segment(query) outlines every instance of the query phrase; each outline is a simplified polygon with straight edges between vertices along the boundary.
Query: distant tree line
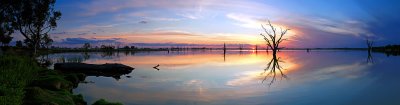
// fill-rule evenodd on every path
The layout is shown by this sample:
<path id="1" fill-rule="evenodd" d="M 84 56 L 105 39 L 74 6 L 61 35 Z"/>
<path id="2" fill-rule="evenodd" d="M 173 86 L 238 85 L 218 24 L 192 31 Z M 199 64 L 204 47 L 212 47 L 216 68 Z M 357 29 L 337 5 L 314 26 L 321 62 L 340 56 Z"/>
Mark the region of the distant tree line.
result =
<path id="1" fill-rule="evenodd" d="M 128 46 L 128 45 L 121 47 L 117 47 L 120 45 L 115 45 L 109 44 L 111 45 L 102 44 L 104 45 L 95 46 L 89 43 L 83 43 L 81 47 L 75 48 L 58 47 L 52 46 L 49 50 L 49 51 L 62 52 L 84 52 L 109 51 L 169 51 L 181 51 L 200 50 L 219 50 L 219 48 L 215 48 L 199 47 L 195 47 L 191 48 L 187 47 L 179 47 L 161 48 L 140 48 L 136 46 Z"/>
<path id="2" fill-rule="evenodd" d="M 385 45 L 387 46 L 375 47 L 374 46 L 373 51 L 376 52 L 380 52 L 384 53 L 388 56 L 392 55 L 395 56 L 399 56 L 400 54 L 400 45 Z"/>
<path id="3" fill-rule="evenodd" d="M 89 43 L 84 43 L 82 47 L 82 49 L 88 50 L 93 49 L 109 50 L 123 49 L 128 50 L 132 49 L 136 49 L 136 47 L 134 46 L 125 46 L 121 48 L 115 47 L 117 46 L 109 45 L 101 45 L 99 49 L 97 46 L 93 48 L 92 49 L 92 45 Z"/>

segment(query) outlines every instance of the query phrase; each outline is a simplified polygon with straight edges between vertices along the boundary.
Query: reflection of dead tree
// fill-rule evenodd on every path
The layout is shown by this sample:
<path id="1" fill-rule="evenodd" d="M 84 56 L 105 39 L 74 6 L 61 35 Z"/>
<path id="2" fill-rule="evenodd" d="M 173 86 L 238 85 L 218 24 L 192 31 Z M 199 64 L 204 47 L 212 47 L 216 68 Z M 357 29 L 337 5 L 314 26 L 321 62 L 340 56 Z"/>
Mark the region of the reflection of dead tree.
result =
<path id="1" fill-rule="evenodd" d="M 159 64 L 153 67 L 153 68 L 159 71 L 160 69 L 157 67 L 161 66 Z"/>
<path id="2" fill-rule="evenodd" d="M 83 60 L 87 60 L 90 59 L 90 54 L 87 52 L 83 52 L 82 54 Z"/>
<path id="3" fill-rule="evenodd" d="M 257 56 L 258 53 L 258 45 L 255 45 L 255 52 Z"/>
<path id="4" fill-rule="evenodd" d="M 372 51 L 368 51 L 367 63 L 373 63 L 373 58 L 371 52 Z"/>
<path id="5" fill-rule="evenodd" d="M 224 55 L 223 54 L 224 58 L 224 63 L 226 60 L 226 44 L 224 43 L 223 49 L 223 53 Z"/>
<path id="6" fill-rule="evenodd" d="M 284 29 L 280 28 L 280 32 L 277 31 L 277 27 L 276 29 L 275 26 L 272 25 L 270 21 L 268 21 L 268 24 L 265 24 L 271 29 L 268 29 L 262 25 L 261 26 L 266 34 L 266 35 L 261 33 L 260 35 L 264 37 L 263 38 L 267 43 L 267 52 L 269 48 L 271 49 L 273 53 L 272 56 L 273 56 L 271 60 L 267 65 L 268 66 L 264 69 L 264 73 L 263 74 L 269 71 L 267 75 L 265 77 L 262 82 L 264 82 L 270 76 L 272 76 L 272 78 L 269 84 L 270 86 L 276 79 L 276 75 L 277 69 L 281 74 L 281 78 L 286 78 L 288 77 L 284 74 L 283 74 L 281 65 L 279 65 L 279 62 L 283 62 L 280 60 L 281 59 L 276 57 L 277 51 L 279 51 L 279 44 L 283 41 L 288 39 L 283 39 L 283 36 L 291 29 Z"/>
<path id="7" fill-rule="evenodd" d="M 276 75 L 277 69 L 281 75 L 281 79 L 284 78 L 288 79 L 287 78 L 287 77 L 282 71 L 283 68 L 282 67 L 279 63 L 284 61 L 279 60 L 281 59 L 279 58 L 277 58 L 276 55 L 273 55 L 272 59 L 271 59 L 267 65 L 267 67 L 265 68 L 263 73 L 261 74 L 267 73 L 265 72 L 269 71 L 267 75 L 264 78 L 262 82 L 262 83 L 267 80 L 269 76 L 272 76 L 272 78 L 269 84 L 270 85 L 271 85 L 275 82 L 273 81 L 276 81 Z"/>
<path id="8" fill-rule="evenodd" d="M 368 54 L 367 63 L 371 63 L 370 62 L 372 63 L 373 61 L 372 54 L 371 53 L 373 49 L 373 44 L 374 42 L 373 41 L 368 39 L 367 37 L 366 39 L 366 43 L 368 47 L 367 51 L 368 49 Z"/>
<path id="9" fill-rule="evenodd" d="M 272 25 L 270 21 L 268 21 L 268 24 L 265 24 L 270 27 L 270 30 L 269 30 L 265 27 L 263 26 L 265 25 L 261 25 L 261 26 L 264 30 L 264 32 L 268 35 L 261 34 L 259 35 L 263 36 L 263 38 L 267 43 L 267 47 L 269 47 L 273 52 L 273 54 L 277 54 L 276 53 L 279 49 L 279 44 L 283 41 L 288 39 L 286 39 L 281 38 L 291 29 L 284 29 L 280 28 L 280 32 L 277 32 L 277 28 L 274 28 L 276 27 Z"/>

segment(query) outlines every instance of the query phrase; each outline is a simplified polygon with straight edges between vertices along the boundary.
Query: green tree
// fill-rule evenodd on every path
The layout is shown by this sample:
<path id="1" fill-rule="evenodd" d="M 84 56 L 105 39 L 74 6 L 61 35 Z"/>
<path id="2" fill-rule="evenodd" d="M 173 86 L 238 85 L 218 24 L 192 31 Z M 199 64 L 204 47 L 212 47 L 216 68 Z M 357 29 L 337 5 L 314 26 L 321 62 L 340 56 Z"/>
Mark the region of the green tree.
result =
<path id="1" fill-rule="evenodd" d="M 130 49 L 136 49 L 136 47 L 134 46 L 130 46 Z"/>
<path id="2" fill-rule="evenodd" d="M 127 50 L 131 48 L 128 46 L 125 46 L 122 48 Z"/>
<path id="3" fill-rule="evenodd" d="M 1 41 L 2 45 L 7 46 L 8 44 L 12 39 L 11 35 L 14 31 L 13 27 L 12 26 L 13 19 L 12 10 L 11 6 L 12 8 L 13 1 L 11 0 L 0 0 L 0 43 Z"/>
<path id="4" fill-rule="evenodd" d="M 3 46 L 8 46 L 8 45 L 11 41 L 13 37 L 7 35 L 5 36 L 0 36 L 0 42 L 1 42 Z"/>
<path id="5" fill-rule="evenodd" d="M 21 48 L 23 47 L 23 45 L 22 41 L 16 41 L 16 47 Z"/>
<path id="6" fill-rule="evenodd" d="M 49 45 L 50 47 L 53 42 L 53 38 L 52 40 L 49 35 L 46 33 L 43 37 L 41 41 L 41 43 L 40 43 L 42 48 L 47 48 L 45 49 L 49 48 Z"/>
<path id="7" fill-rule="evenodd" d="M 24 36 L 26 45 L 29 47 L 34 49 L 34 54 L 36 54 L 38 48 L 43 47 L 43 45 L 46 45 L 51 44 L 52 41 L 48 34 L 51 30 L 53 30 L 57 27 L 57 23 L 56 23 L 61 17 L 61 12 L 54 10 L 54 5 L 56 1 L 57 0 L 14 0 L 14 4 L 12 9 L 15 22 L 13 26 L 17 30 Z"/>

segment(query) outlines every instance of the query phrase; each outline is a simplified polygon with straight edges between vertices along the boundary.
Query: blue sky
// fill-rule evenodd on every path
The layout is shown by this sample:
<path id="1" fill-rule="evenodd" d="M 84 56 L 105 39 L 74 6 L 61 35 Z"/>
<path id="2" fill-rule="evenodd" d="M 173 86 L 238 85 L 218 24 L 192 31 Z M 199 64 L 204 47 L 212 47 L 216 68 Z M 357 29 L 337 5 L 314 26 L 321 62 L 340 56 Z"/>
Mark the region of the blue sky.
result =
<path id="1" fill-rule="evenodd" d="M 399 44 L 400 35 L 400 30 L 396 29 L 400 26 L 400 14 L 398 14 L 400 7 L 397 6 L 400 2 L 395 0 L 311 0 L 83 0 L 57 0 L 56 5 L 56 9 L 61 11 L 63 15 L 58 24 L 58 28 L 50 33 L 56 42 L 55 45 L 70 46 L 80 46 L 80 43 L 99 41 L 95 44 L 120 43 L 128 45 L 132 43 L 169 43 L 192 44 L 220 44 L 224 43 L 233 44 L 265 44 L 259 34 L 263 32 L 260 25 L 265 23 L 267 19 L 277 26 L 291 29 L 287 37 L 289 40 L 282 44 L 287 47 L 365 47 L 365 37 L 369 37 L 375 41 L 376 45 Z"/>

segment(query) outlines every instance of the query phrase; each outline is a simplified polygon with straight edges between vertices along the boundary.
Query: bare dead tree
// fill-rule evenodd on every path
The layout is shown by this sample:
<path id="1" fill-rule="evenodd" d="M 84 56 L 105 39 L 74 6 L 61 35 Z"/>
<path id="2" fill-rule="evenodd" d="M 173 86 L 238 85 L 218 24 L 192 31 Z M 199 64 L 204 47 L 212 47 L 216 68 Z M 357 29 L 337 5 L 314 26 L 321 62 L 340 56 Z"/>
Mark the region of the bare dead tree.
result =
<path id="1" fill-rule="evenodd" d="M 223 54 L 224 58 L 224 63 L 226 59 L 226 46 L 225 42 L 223 48 L 223 52 L 224 56 Z"/>
<path id="2" fill-rule="evenodd" d="M 369 63 L 373 63 L 373 61 L 372 54 L 371 54 L 373 47 L 373 43 L 375 43 L 371 40 L 369 40 L 368 36 L 366 39 L 366 43 L 368 47 L 368 55 L 367 62 Z"/>
<path id="3" fill-rule="evenodd" d="M 280 26 L 280 32 L 278 32 L 276 27 L 272 25 L 270 21 L 267 22 L 269 23 L 265 25 L 271 29 L 269 30 L 263 25 L 261 25 L 261 26 L 266 34 L 266 35 L 261 33 L 260 35 L 264 37 L 263 38 L 267 43 L 267 47 L 268 47 L 272 50 L 275 55 L 277 50 L 278 51 L 279 50 L 279 46 L 282 41 L 286 40 L 288 39 L 284 39 L 283 36 L 287 34 L 287 32 L 291 29 L 282 29 Z"/>
<path id="4" fill-rule="evenodd" d="M 375 43 L 371 40 L 368 39 L 370 38 L 366 38 L 366 43 L 368 47 L 369 52 L 371 49 L 372 51 L 373 43 Z"/>
<path id="5" fill-rule="evenodd" d="M 285 36 L 290 29 L 283 29 L 280 27 L 279 26 L 280 31 L 279 33 L 277 29 L 274 25 L 273 26 L 269 20 L 268 22 L 265 26 L 261 24 L 261 26 L 263 29 L 265 33 L 265 34 L 262 33 L 260 34 L 266 42 L 267 48 L 267 52 L 269 48 L 270 49 L 271 49 L 273 53 L 272 58 L 268 64 L 267 62 L 267 66 L 264 70 L 264 73 L 261 74 L 263 74 L 269 71 L 265 77 L 264 78 L 262 82 L 266 81 L 268 78 L 269 77 L 271 76 L 272 80 L 271 78 L 269 85 L 272 85 L 276 79 L 276 74 L 278 71 L 281 75 L 281 78 L 286 78 L 287 80 L 287 76 L 282 72 L 282 68 L 283 69 L 281 65 L 279 65 L 279 62 L 283 62 L 276 56 L 277 50 L 278 52 L 280 48 L 279 47 L 280 43 L 288 39 L 283 38 L 283 36 Z M 268 28 L 264 27 L 266 26 L 270 27 Z"/>

